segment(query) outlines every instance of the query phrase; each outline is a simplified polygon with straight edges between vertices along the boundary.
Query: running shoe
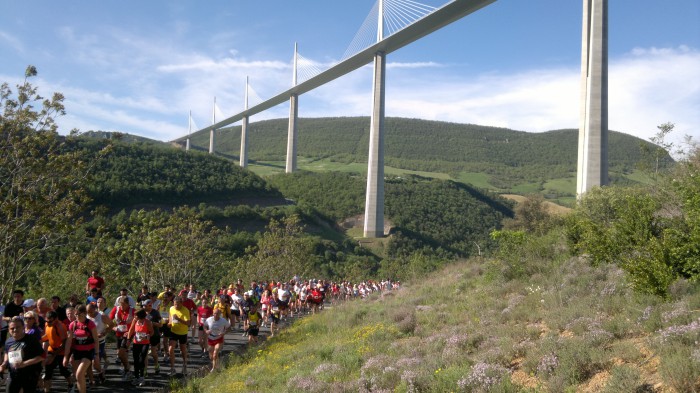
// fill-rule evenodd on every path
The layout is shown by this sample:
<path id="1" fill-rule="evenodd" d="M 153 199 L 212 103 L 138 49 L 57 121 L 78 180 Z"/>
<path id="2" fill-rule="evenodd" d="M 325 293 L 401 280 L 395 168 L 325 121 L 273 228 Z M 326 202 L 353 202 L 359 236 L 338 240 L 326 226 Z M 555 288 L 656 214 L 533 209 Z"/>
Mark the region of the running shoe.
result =
<path id="1" fill-rule="evenodd" d="M 169 376 L 173 377 L 174 375 L 175 377 L 176 373 L 174 369 L 175 368 L 171 368 L 169 372 Z"/>

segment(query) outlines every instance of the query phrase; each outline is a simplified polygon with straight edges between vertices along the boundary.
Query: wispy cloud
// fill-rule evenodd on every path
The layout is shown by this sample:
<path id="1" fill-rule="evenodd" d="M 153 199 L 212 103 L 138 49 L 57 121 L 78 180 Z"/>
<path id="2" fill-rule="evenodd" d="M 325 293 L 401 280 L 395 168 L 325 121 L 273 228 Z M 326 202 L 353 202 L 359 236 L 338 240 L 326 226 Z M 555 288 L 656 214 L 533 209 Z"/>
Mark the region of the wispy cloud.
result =
<path id="1" fill-rule="evenodd" d="M 194 53 L 174 53 L 150 60 L 154 64 L 145 77 L 154 80 L 154 86 L 148 89 L 128 89 L 120 97 L 94 90 L 55 86 L 69 98 L 68 109 L 73 124 L 79 124 L 78 119 L 90 119 L 84 122 L 94 129 L 96 125 L 165 140 L 172 140 L 185 134 L 187 129 L 187 112 L 191 110 L 200 127 L 210 124 L 213 96 L 226 116 L 243 109 L 244 81 L 249 76 L 256 96 L 271 97 L 290 86 L 290 65 L 283 62 L 262 59 L 246 60 L 229 56 L 216 60 Z M 535 132 L 578 127 L 579 67 L 534 69 L 516 73 L 493 72 L 474 76 L 466 73 L 461 66 L 427 63 L 395 63 L 387 77 L 387 115 L 497 126 Z M 609 96 L 609 127 L 647 139 L 656 132 L 656 126 L 667 121 L 675 122 L 679 135 L 690 134 L 699 137 L 700 113 L 700 54 L 697 49 L 680 47 L 676 48 L 636 48 L 624 56 L 610 59 Z M 300 97 L 300 116 L 305 117 L 369 115 L 371 108 L 371 67 L 364 67 Z M 253 117 L 251 121 L 288 116 L 288 107 L 282 105 Z"/>
<path id="2" fill-rule="evenodd" d="M 11 34 L 7 32 L 0 30 L 0 43 L 7 45 L 20 54 L 25 52 L 24 44 L 18 38 Z"/>

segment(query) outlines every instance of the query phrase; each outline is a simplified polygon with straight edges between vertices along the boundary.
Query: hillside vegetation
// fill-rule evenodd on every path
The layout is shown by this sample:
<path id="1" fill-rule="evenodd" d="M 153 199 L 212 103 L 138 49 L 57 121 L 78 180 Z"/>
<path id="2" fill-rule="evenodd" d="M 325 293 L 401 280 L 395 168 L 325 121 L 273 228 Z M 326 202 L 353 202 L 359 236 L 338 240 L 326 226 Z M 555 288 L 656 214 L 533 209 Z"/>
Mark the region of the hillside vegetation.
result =
<path id="1" fill-rule="evenodd" d="M 530 133 L 502 128 L 402 118 L 386 118 L 385 133 L 385 162 L 387 166 L 410 170 L 448 174 L 455 180 L 474 182 L 473 174 L 484 174 L 488 177 L 485 185 L 494 190 L 521 193 L 526 190 L 548 193 L 553 196 L 574 196 L 574 186 L 570 181 L 563 186 L 551 181 L 575 178 L 577 159 L 578 131 L 573 129 L 536 133 Z M 365 117 L 298 119 L 298 156 L 313 162 L 321 160 L 347 164 L 367 162 L 369 130 L 369 118 Z M 252 123 L 249 127 L 249 157 L 256 162 L 283 162 L 285 158 L 288 125 L 286 118 Z M 638 181 L 633 175 L 640 161 L 646 160 L 640 149 L 640 145 L 648 146 L 649 142 L 621 133 L 611 131 L 609 136 L 610 168 L 613 181 L 626 184 Z M 219 153 L 237 159 L 240 147 L 240 126 L 217 131 L 216 148 Z M 209 133 L 194 133 L 191 139 L 193 147 L 208 147 Z M 666 154 L 662 159 L 664 166 L 672 161 Z"/>
<path id="2" fill-rule="evenodd" d="M 262 345 L 251 347 L 243 358 L 233 354 L 229 368 L 192 382 L 182 392 L 380 392 L 591 392 L 695 392 L 700 374 L 697 321 L 700 296 L 697 286 L 681 282 L 676 286 L 672 300 L 664 303 L 657 297 L 636 294 L 625 282 L 626 274 L 612 265 L 593 267 L 584 259 L 567 257 L 564 249 L 559 249 L 551 260 L 539 260 L 538 274 L 516 279 L 504 279 L 497 261 L 474 259 L 449 266 L 433 274 L 416 278 L 402 289 L 346 304 L 336 305 L 319 315 L 305 317 Z"/>
<path id="3" fill-rule="evenodd" d="M 700 242 L 700 150 L 696 147 L 685 160 L 655 184 L 644 188 L 609 187 L 590 191 L 572 213 L 563 218 L 547 214 L 542 200 L 518 205 L 507 229 L 491 232 L 499 247 L 488 257 L 458 261 L 431 274 L 406 267 L 411 279 L 402 289 L 335 306 L 319 315 L 306 317 L 261 345 L 249 348 L 244 357 L 234 356 L 229 368 L 189 383 L 182 392 L 288 391 L 293 392 L 449 392 L 700 392 L 700 268 Z"/>
<path id="4" fill-rule="evenodd" d="M 512 204 L 504 199 L 460 183 L 411 176 L 407 177 L 387 177 L 385 184 L 385 215 L 392 227 L 385 255 L 392 257 L 405 257 L 417 251 L 447 257 L 475 255 L 479 246 L 487 250 L 492 244 L 488 235 L 492 230 L 500 228 L 503 218 L 512 217 Z M 293 199 L 301 206 L 316 210 L 323 215 L 337 221 L 364 213 L 365 178 L 353 174 L 333 172 L 298 172 L 300 173 L 271 176 L 267 180 L 286 196 Z"/>

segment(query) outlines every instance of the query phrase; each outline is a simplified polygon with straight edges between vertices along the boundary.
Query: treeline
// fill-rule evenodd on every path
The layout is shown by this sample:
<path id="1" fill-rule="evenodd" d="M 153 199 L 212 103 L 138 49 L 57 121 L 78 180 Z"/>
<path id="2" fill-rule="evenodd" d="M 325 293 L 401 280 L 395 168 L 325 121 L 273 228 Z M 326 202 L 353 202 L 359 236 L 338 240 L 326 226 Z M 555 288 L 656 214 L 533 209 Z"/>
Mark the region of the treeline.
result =
<path id="1" fill-rule="evenodd" d="M 279 193 L 272 189 L 258 176 L 229 161 L 196 151 L 185 152 L 168 146 L 149 143 L 128 143 L 103 139 L 97 140 L 90 138 L 74 138 L 70 140 L 73 148 L 80 151 L 87 161 L 93 161 L 92 175 L 86 187 L 95 205 L 128 206 L 143 203 L 179 204 L 205 201 L 228 200 L 253 196 L 260 198 L 269 197 L 282 197 Z M 109 154 L 99 160 L 94 156 L 108 145 L 110 150 Z"/>
<path id="2" fill-rule="evenodd" d="M 414 176 L 402 177 L 387 177 L 385 184 L 385 218 L 392 223 L 392 232 L 387 247 L 387 255 L 392 258 L 408 256 L 418 250 L 426 254 L 447 257 L 476 255 L 480 249 L 487 250 L 491 244 L 489 233 L 499 227 L 503 218 L 513 216 L 511 203 L 495 195 L 486 193 L 465 185 L 449 181 L 427 179 Z M 365 178 L 353 174 L 330 172 L 321 173 L 301 172 L 270 177 L 269 181 L 286 196 L 295 200 L 301 205 L 311 206 L 325 216 L 338 221 L 364 212 Z"/>
<path id="3" fill-rule="evenodd" d="M 395 227 L 388 248 L 389 255 L 396 256 L 402 255 L 407 256 L 417 251 L 426 253 L 433 252 L 444 255 L 464 257 L 477 254 L 482 250 L 488 250 L 492 244 L 489 237 L 490 232 L 501 227 L 502 220 L 513 215 L 511 203 L 495 195 L 485 193 L 468 186 L 450 181 L 436 180 L 427 180 L 416 177 L 386 179 L 386 215 Z"/>
<path id="4" fill-rule="evenodd" d="M 387 165 L 406 169 L 454 174 L 462 171 L 487 173 L 491 175 L 495 187 L 507 189 L 519 183 L 575 176 L 577 161 L 578 130 L 568 129 L 537 133 L 530 133 L 502 128 L 403 118 L 387 118 L 385 125 L 385 161 Z M 326 158 L 339 162 L 366 162 L 367 156 L 370 120 L 366 117 L 298 119 L 298 152 L 300 156 L 319 159 Z M 286 159 L 287 119 L 277 119 L 252 123 L 249 128 L 249 155 L 252 159 L 262 161 L 280 161 Z M 609 166 L 614 173 L 630 173 L 644 158 L 640 145 L 649 147 L 650 143 L 626 134 L 611 131 L 609 137 Z M 217 131 L 217 150 L 226 156 L 238 157 L 240 145 L 240 126 Z M 192 143 L 196 146 L 208 146 L 208 134 L 193 134 Z M 662 163 L 665 167 L 673 161 L 666 153 L 662 158 Z"/>

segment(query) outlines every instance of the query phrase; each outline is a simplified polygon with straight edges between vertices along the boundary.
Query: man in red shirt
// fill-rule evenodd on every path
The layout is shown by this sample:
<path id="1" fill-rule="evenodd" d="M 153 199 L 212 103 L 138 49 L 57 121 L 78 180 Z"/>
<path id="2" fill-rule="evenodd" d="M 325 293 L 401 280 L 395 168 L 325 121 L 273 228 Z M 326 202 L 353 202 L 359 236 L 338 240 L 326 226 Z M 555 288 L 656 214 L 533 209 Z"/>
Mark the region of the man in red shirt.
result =
<path id="1" fill-rule="evenodd" d="M 86 286 L 86 292 L 89 296 L 91 289 L 96 288 L 100 296 L 104 288 L 104 280 L 99 274 L 98 270 L 93 270 L 90 277 L 88 279 Z"/>

